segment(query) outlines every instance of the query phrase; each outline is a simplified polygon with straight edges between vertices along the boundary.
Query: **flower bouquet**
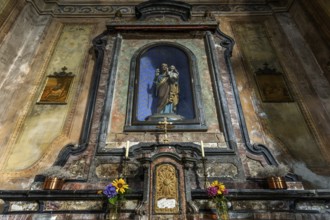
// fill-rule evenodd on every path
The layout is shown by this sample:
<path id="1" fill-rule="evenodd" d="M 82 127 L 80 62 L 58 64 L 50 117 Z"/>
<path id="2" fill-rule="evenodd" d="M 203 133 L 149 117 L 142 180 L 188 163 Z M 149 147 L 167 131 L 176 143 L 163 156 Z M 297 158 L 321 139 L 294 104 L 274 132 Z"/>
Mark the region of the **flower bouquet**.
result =
<path id="1" fill-rule="evenodd" d="M 228 200 L 225 196 L 227 193 L 228 195 L 228 190 L 226 189 L 224 184 L 215 180 L 217 181 L 213 181 L 209 187 L 207 189 L 208 196 L 210 197 L 215 204 L 216 206 L 218 217 L 221 220 L 227 220 L 229 219 L 228 210 L 228 206 L 227 204 Z"/>
<path id="2" fill-rule="evenodd" d="M 117 219 L 119 218 L 118 213 L 119 215 L 119 208 L 121 207 L 121 203 L 123 202 L 125 198 L 125 194 L 126 194 L 129 187 L 128 185 L 123 178 L 113 180 L 110 184 L 106 186 L 102 193 L 107 197 L 108 202 L 110 206 L 110 219 Z"/>

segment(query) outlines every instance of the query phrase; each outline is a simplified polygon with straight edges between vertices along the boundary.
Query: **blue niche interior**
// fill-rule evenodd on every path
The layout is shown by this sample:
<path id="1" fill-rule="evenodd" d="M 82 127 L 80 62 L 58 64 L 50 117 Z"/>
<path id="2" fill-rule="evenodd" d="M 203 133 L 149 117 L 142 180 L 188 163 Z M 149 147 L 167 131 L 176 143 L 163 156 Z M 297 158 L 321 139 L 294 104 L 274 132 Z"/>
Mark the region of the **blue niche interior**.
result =
<path id="1" fill-rule="evenodd" d="M 177 47 L 169 45 L 158 45 L 147 49 L 140 57 L 139 66 L 137 105 L 136 117 L 138 121 L 145 121 L 150 116 L 156 112 L 157 98 L 155 95 L 155 87 L 154 83 L 155 73 L 157 68 L 161 69 L 161 64 L 165 62 L 169 66 L 174 65 L 179 73 L 179 87 L 180 91 L 179 96 L 179 103 L 177 107 L 177 114 L 184 116 L 185 119 L 194 119 L 195 115 L 193 101 L 193 94 L 191 86 L 190 63 L 187 54 L 181 49 Z"/>

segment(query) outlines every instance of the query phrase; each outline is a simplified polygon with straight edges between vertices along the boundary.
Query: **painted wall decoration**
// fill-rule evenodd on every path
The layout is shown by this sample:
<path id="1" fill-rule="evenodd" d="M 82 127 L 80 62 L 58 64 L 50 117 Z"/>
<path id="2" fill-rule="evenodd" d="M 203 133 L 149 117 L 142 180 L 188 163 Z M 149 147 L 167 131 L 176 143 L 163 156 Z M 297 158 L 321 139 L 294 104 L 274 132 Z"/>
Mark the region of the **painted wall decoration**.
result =
<path id="1" fill-rule="evenodd" d="M 39 101 L 38 100 L 38 104 L 66 104 L 66 103 L 71 85 L 73 81 L 74 75 L 70 72 L 66 72 L 67 68 L 63 67 L 61 72 L 54 72 L 54 75 L 49 75 L 46 82 L 45 86 Z"/>
<path id="2" fill-rule="evenodd" d="M 255 76 L 256 82 L 261 98 L 263 102 L 292 102 L 293 100 L 291 96 L 282 73 L 278 72 L 275 68 L 269 68 L 267 63 L 264 63 L 264 68 L 260 68 L 255 72 Z"/>
<path id="3" fill-rule="evenodd" d="M 296 99 L 291 92 L 290 82 L 285 80 L 288 75 L 282 65 L 291 65 L 281 60 L 277 50 L 273 45 L 279 44 L 271 37 L 272 32 L 268 31 L 267 22 L 259 21 L 261 22 L 233 22 L 231 26 L 238 46 L 240 47 L 244 62 L 247 77 L 246 81 L 239 82 L 246 88 L 253 88 L 254 91 L 242 91 L 251 96 L 247 99 L 252 100 L 253 106 L 253 112 L 258 112 L 259 118 L 264 130 L 272 139 L 278 145 L 287 150 L 294 159 L 305 162 L 310 167 L 325 166 L 324 159 L 318 155 L 322 154 L 303 113 L 300 108 Z M 250 105 L 246 102 L 243 106 L 244 115 L 248 116 L 252 114 L 248 111 Z M 255 123 L 255 119 L 250 118 L 250 134 L 256 133 L 253 127 Z M 255 96 L 258 92 L 261 96 Z"/>
<path id="4" fill-rule="evenodd" d="M 44 70 L 40 70 L 40 80 L 43 76 L 45 82 L 39 81 L 40 88 L 37 101 L 33 98 L 36 96 L 31 97 L 32 106 L 24 120 L 13 135 L 17 135 L 14 143 L 8 146 L 7 154 L 3 161 L 3 169 L 9 171 L 17 171 L 24 170 L 38 163 L 48 162 L 55 159 L 60 151 L 63 147 L 63 143 L 67 143 L 67 135 L 72 134 L 72 124 L 75 119 L 81 117 L 78 115 L 69 115 L 75 110 L 78 84 L 87 72 L 80 67 L 84 65 L 86 56 L 88 56 L 89 43 L 94 26 L 89 24 L 88 25 L 80 24 L 64 24 L 59 26 L 55 32 L 45 39 L 48 44 L 43 45 L 47 51 L 45 59 L 47 62 Z M 49 104 L 34 104 L 40 101 L 43 90 L 47 83 L 48 75 L 54 75 L 54 72 L 60 72 L 63 66 L 68 68 L 67 72 L 71 71 L 75 74 L 70 87 L 66 105 L 60 104 L 51 105 Z M 43 135 L 34 135 L 41 133 Z"/>

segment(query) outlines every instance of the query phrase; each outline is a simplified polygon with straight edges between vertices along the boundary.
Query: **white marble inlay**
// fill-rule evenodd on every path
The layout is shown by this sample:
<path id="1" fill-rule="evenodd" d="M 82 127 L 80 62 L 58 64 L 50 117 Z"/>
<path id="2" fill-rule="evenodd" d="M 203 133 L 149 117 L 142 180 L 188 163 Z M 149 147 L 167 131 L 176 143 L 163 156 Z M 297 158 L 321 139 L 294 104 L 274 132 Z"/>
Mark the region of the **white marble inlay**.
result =
<path id="1" fill-rule="evenodd" d="M 175 208 L 176 204 L 176 200 L 174 199 L 170 199 L 164 198 L 157 201 L 157 207 L 160 208 Z"/>

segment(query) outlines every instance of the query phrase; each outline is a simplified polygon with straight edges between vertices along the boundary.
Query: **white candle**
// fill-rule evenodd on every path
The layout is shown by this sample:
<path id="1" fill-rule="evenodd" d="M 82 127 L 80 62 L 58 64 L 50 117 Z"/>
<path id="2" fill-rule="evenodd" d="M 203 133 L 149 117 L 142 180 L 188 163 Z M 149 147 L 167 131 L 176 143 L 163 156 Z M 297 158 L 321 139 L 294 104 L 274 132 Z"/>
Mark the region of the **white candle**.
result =
<path id="1" fill-rule="evenodd" d="M 203 141 L 201 141 L 201 146 L 202 158 L 206 157 L 205 156 L 204 148 Z"/>
<path id="2" fill-rule="evenodd" d="M 131 142 L 127 141 L 126 148 L 125 157 L 128 158 L 129 152 L 130 143 Z"/>

